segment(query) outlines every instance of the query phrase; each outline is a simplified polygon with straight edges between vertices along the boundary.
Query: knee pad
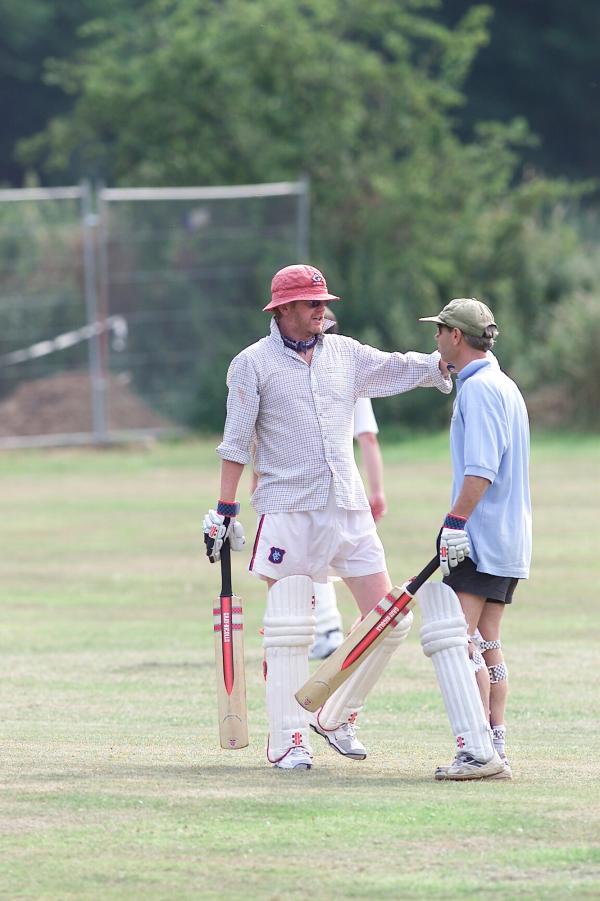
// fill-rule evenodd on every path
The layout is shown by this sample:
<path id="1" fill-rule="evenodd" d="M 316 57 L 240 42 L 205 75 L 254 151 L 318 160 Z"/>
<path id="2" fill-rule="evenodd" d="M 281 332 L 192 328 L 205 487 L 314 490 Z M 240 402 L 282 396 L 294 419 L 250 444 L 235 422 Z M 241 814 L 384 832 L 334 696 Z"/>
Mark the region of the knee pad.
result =
<path id="1" fill-rule="evenodd" d="M 424 623 L 420 630 L 420 637 L 424 653 L 427 657 L 431 657 L 435 654 L 452 647 L 462 647 L 467 648 L 468 642 L 465 619 L 462 611 L 454 616 L 447 616 L 442 619 L 438 619 L 428 623 Z"/>
<path id="2" fill-rule="evenodd" d="M 501 681 L 507 680 L 508 676 L 508 668 L 503 660 L 495 664 L 488 666 L 490 684 L 495 684 Z M 500 640 L 492 640 L 488 641 L 482 638 L 480 640 L 480 646 L 483 653 L 490 650 L 502 650 L 502 644 Z"/>
<path id="3" fill-rule="evenodd" d="M 473 644 L 473 652 L 470 658 L 475 674 L 485 667 L 485 662 L 481 652 L 481 637 L 477 629 L 472 636 L 468 636 L 468 640 Z"/>
<path id="4" fill-rule="evenodd" d="M 275 583 L 268 591 L 266 612 L 263 623 L 264 629 L 263 648 L 267 649 L 281 647 L 308 647 L 314 639 L 315 624 L 313 590 L 313 584 L 309 577 L 295 575 L 283 579 Z"/>

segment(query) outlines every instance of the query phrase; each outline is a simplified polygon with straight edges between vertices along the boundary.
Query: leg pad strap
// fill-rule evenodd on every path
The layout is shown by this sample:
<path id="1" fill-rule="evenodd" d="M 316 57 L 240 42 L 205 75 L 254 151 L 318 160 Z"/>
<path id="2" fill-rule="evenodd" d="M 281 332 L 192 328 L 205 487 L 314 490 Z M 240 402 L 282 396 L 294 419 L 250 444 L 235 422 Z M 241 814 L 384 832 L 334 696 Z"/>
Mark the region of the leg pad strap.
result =
<path id="1" fill-rule="evenodd" d="M 502 645 L 500 640 L 495 640 L 487 641 L 480 637 L 479 644 L 480 648 L 482 652 L 490 650 L 501 650 Z"/>
<path id="2" fill-rule="evenodd" d="M 263 645 L 265 649 L 271 647 L 289 647 L 310 645 L 314 637 L 314 616 L 300 617 L 274 617 L 264 616 L 264 634 Z"/>
<path id="3" fill-rule="evenodd" d="M 430 657 L 434 654 L 451 647 L 462 646 L 466 648 L 468 643 L 463 615 L 425 624 L 421 627 L 420 634 L 423 650 L 426 656 Z"/>
<path id="4" fill-rule="evenodd" d="M 488 667 L 488 671 L 490 676 L 490 683 L 493 684 L 497 683 L 501 681 L 507 680 L 508 676 L 508 669 L 505 663 L 499 663 L 492 666 Z"/>

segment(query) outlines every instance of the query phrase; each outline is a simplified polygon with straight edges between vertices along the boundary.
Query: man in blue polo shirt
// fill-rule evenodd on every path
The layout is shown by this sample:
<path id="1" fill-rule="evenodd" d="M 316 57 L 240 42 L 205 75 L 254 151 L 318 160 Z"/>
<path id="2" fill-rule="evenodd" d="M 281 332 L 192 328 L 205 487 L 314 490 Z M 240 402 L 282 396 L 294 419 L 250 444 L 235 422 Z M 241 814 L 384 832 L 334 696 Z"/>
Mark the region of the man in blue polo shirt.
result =
<path id="1" fill-rule="evenodd" d="M 454 405 L 450 433 L 453 474 L 452 505 L 441 534 L 441 557 L 444 580 L 458 595 L 467 621 L 470 640 L 469 651 L 475 667 L 485 709 L 489 711 L 494 744 L 504 763 L 504 771 L 490 778 L 512 778 L 505 747 L 505 711 L 507 695 L 507 669 L 502 652 L 500 629 L 505 605 L 510 604 L 518 581 L 528 577 L 531 555 L 531 508 L 529 484 L 529 427 L 526 407 L 518 387 L 499 367 L 491 351 L 498 333 L 492 312 L 486 305 L 474 298 L 453 299 L 438 315 L 421 319 L 437 323 L 436 341 L 442 358 L 456 373 L 457 396 Z M 457 758 L 450 766 L 437 768 L 436 779 L 455 778 L 473 763 Z"/>

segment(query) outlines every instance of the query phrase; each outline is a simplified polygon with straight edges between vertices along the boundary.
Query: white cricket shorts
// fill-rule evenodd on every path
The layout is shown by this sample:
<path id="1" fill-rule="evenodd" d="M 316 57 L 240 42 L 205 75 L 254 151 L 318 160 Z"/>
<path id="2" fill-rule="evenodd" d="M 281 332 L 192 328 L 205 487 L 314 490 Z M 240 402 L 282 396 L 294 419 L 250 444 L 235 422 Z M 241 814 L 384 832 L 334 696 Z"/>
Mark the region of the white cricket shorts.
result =
<path id="1" fill-rule="evenodd" d="M 277 580 L 293 575 L 306 575 L 316 582 L 326 582 L 330 568 L 342 578 L 368 575 L 386 570 L 385 553 L 370 510 L 348 510 L 335 506 L 335 492 L 331 489 L 326 508 L 312 512 L 267 513 L 260 516 L 249 569 L 255 575 Z"/>

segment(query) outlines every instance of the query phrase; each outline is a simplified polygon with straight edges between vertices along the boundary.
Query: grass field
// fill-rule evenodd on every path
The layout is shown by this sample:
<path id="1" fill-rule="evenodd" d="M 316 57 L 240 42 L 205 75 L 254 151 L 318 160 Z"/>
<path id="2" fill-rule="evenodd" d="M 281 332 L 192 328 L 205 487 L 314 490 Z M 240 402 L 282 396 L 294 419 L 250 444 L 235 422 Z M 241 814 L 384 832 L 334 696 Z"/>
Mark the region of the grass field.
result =
<path id="1" fill-rule="evenodd" d="M 315 740 L 315 767 L 309 773 L 273 772 L 264 759 L 265 725 L 259 629 L 265 596 L 260 582 L 246 575 L 248 552 L 234 557 L 234 587 L 245 600 L 247 673 L 251 724 L 251 748 L 232 753 L 218 750 L 215 710 L 211 612 L 219 575 L 203 557 L 200 517 L 218 495 L 215 441 L 127 449 L 8 453 L 0 457 L 2 630 L 1 751 L 2 772 L 0 897 L 8 899 L 277 899 L 298 898 L 551 899 L 600 897 L 600 827 L 598 685 L 598 551 L 600 438 L 536 438 L 532 458 L 536 555 L 532 578 L 520 588 L 505 621 L 505 650 L 510 671 L 509 750 L 515 778 L 512 783 L 435 784 L 432 768 L 452 755 L 452 740 L 430 662 L 422 654 L 415 627 L 362 716 L 361 736 L 370 750 L 366 762 L 345 761 Z M 402 582 L 430 558 L 435 533 L 448 504 L 449 470 L 446 435 L 385 447 L 386 475 L 390 511 L 381 528 L 392 578 Z M 339 596 L 346 624 L 354 617 L 351 602 L 342 589 Z M 255 520 L 247 504 L 241 518 L 251 536 Z"/>

